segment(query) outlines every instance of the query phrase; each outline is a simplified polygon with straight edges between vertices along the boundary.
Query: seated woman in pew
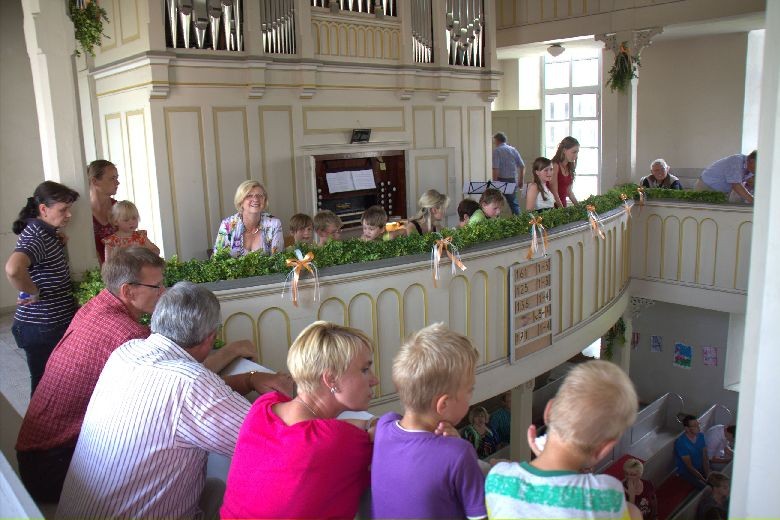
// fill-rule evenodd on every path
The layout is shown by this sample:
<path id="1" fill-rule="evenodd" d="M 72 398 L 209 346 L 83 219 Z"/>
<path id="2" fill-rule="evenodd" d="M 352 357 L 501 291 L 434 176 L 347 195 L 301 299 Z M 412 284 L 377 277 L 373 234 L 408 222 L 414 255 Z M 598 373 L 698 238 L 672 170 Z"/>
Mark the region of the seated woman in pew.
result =
<path id="1" fill-rule="evenodd" d="M 642 514 L 643 520 L 656 520 L 658 508 L 656 492 L 652 482 L 641 478 L 644 470 L 644 465 L 638 459 L 632 458 L 626 461 L 623 467 L 624 471 L 624 476 L 623 485 L 627 501 L 637 506 Z"/>
<path id="2" fill-rule="evenodd" d="M 548 183 L 551 182 L 553 170 L 552 164 L 550 160 L 544 157 L 538 157 L 533 164 L 533 182 L 528 184 L 526 191 L 526 200 L 525 209 L 528 211 L 541 211 L 553 208 L 555 205 L 555 197 L 548 187 Z"/>
<path id="3" fill-rule="evenodd" d="M 281 221 L 275 217 L 266 212 L 268 196 L 266 190 L 257 180 L 246 180 L 239 185 L 234 196 L 234 202 L 237 213 L 223 220 L 219 228 L 214 247 L 214 251 L 227 248 L 233 257 L 241 256 L 254 251 L 261 251 L 267 254 L 271 254 L 281 251 L 284 247 L 284 239 Z"/>
<path id="4" fill-rule="evenodd" d="M 292 400 L 280 393 L 266 394 L 254 403 L 240 431 L 228 476 L 221 518 L 353 518 L 357 512 L 360 498 L 370 483 L 369 467 L 372 455 L 373 421 L 346 421 L 335 418 L 343 412 L 366 410 L 378 380 L 372 371 L 373 347 L 371 340 L 358 330 L 317 320 L 302 331 L 288 351 L 287 365 L 298 388 L 298 396 Z"/>

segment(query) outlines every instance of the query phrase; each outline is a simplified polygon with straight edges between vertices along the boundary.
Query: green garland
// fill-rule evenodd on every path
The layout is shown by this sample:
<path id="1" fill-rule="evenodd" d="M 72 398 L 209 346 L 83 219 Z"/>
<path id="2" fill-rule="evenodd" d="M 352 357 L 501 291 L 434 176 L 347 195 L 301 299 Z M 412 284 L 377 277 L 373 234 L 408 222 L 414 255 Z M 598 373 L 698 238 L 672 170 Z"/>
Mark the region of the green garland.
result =
<path id="1" fill-rule="evenodd" d="M 659 188 L 644 189 L 648 199 L 671 199 L 690 202 L 707 203 L 711 203 L 718 204 L 727 203 L 728 199 L 727 195 L 721 192 L 711 191 L 678 190 Z"/>
<path id="2" fill-rule="evenodd" d="M 76 0 L 69 0 L 69 16 L 74 25 L 75 33 L 75 37 L 83 50 L 94 57 L 94 47 L 101 45 L 103 37 L 110 38 L 103 33 L 103 22 L 108 22 L 107 12 L 103 8 L 99 6 L 97 0 L 88 1 L 85 7 L 79 8 Z M 81 52 L 76 48 L 76 55 L 80 56 Z"/>
<path id="3" fill-rule="evenodd" d="M 179 281 L 186 280 L 196 283 L 203 283 L 290 272 L 285 260 L 294 256 L 291 252 L 286 251 L 270 255 L 252 253 L 236 258 L 230 257 L 228 250 L 219 250 L 208 260 L 197 260 L 181 261 L 175 256 L 166 262 L 165 277 L 165 286 L 171 286 Z M 364 242 L 358 239 L 343 241 L 332 241 L 321 247 L 305 244 L 298 244 L 304 254 L 310 251 L 315 252 L 315 262 L 319 269 L 339 265 L 365 262 L 382 259 L 429 253 L 437 238 L 434 234 L 415 234 L 381 242 Z M 453 237 L 453 242 L 462 252 L 473 245 L 529 234 L 531 213 L 525 212 L 515 217 L 489 220 L 479 225 L 457 229 L 444 229 L 441 234 Z M 570 223 L 587 221 L 586 205 L 594 205 L 598 213 L 602 214 L 619 207 L 623 202 L 619 195 L 624 193 L 628 195 L 637 193 L 637 184 L 629 184 L 613 188 L 603 195 L 592 196 L 581 203 L 563 208 L 552 209 L 543 213 L 543 224 L 548 230 Z M 75 292 L 79 304 L 83 304 L 105 288 L 97 268 L 86 273 L 81 282 L 77 284 Z M 683 200 L 690 194 L 712 194 L 712 192 L 688 192 L 658 189 L 645 191 L 649 198 L 662 198 L 673 193 Z"/>
<path id="4" fill-rule="evenodd" d="M 611 361 L 613 358 L 615 345 L 624 345 L 626 341 L 625 334 L 626 330 L 625 323 L 622 316 L 608 331 L 603 337 L 604 352 L 603 353 L 602 358 Z"/>
<path id="5" fill-rule="evenodd" d="M 621 92 L 625 92 L 630 84 L 631 80 L 638 77 L 638 68 L 641 66 L 639 56 L 632 56 L 628 47 L 627 41 L 622 42 L 618 51 L 615 56 L 615 60 L 612 67 L 609 71 L 609 78 L 606 85 L 610 87 L 611 92 L 617 90 Z"/>

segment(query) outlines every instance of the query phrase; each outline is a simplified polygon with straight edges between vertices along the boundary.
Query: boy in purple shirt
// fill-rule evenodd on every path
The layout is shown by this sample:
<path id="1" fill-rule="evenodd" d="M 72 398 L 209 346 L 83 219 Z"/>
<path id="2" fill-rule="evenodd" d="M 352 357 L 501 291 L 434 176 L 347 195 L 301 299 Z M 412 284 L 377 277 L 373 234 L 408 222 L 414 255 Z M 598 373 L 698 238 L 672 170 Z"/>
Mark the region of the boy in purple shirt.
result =
<path id="1" fill-rule="evenodd" d="M 468 338 L 448 329 L 442 324 L 434 324 L 421 330 L 402 346 L 393 363 L 393 380 L 405 410 L 403 417 L 391 412 L 381 418 L 376 427 L 371 474 L 372 503 L 371 518 L 465 518 L 474 519 L 487 517 L 484 493 L 484 478 L 473 447 L 463 439 L 433 434 L 441 422 L 456 424 L 467 414 L 475 382 L 475 369 L 478 353 Z"/>

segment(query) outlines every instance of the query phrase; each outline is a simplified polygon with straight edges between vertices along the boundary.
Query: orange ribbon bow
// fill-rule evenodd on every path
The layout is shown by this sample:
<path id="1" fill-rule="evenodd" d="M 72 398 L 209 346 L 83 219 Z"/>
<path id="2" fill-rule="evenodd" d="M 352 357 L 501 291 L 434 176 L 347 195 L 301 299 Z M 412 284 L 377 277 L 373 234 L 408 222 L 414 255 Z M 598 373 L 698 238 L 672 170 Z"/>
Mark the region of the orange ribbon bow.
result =
<path id="1" fill-rule="evenodd" d="M 319 284 L 318 271 L 316 266 L 313 262 L 314 258 L 314 253 L 308 252 L 304 257 L 299 249 L 295 251 L 297 258 L 290 258 L 286 260 L 286 265 L 292 269 L 286 278 L 283 289 L 282 298 L 286 292 L 286 285 L 290 283 L 292 300 L 294 306 L 298 307 L 298 286 L 301 273 L 305 270 L 312 274 L 314 278 L 315 287 L 314 300 L 318 300 L 319 290 Z"/>
<path id="2" fill-rule="evenodd" d="M 431 258 L 433 282 L 434 287 L 438 287 L 436 282 L 439 278 L 439 264 L 442 257 L 442 253 L 446 253 L 451 261 L 451 271 L 454 276 L 456 267 L 460 268 L 463 271 L 467 269 L 461 260 L 458 249 L 452 242 L 452 237 L 443 237 L 440 239 L 436 240 L 432 249 Z"/>
<path id="3" fill-rule="evenodd" d="M 588 216 L 589 221 L 592 231 L 594 237 L 598 236 L 602 239 L 606 238 L 604 233 L 603 226 L 600 220 L 598 215 L 595 210 L 595 206 L 591 205 L 587 205 L 586 208 Z"/>
<path id="4" fill-rule="evenodd" d="M 633 201 L 629 202 L 627 195 L 623 193 L 621 193 L 620 197 L 623 202 L 623 208 L 626 214 L 629 219 L 631 218 L 631 210 L 633 206 Z"/>
<path id="5" fill-rule="evenodd" d="M 645 188 L 643 187 L 637 187 L 637 192 L 639 196 L 639 211 L 641 214 L 641 209 L 644 205 L 646 200 Z"/>
<path id="6" fill-rule="evenodd" d="M 535 216 L 528 222 L 531 226 L 531 245 L 526 257 L 529 260 L 533 258 L 537 253 L 539 249 L 539 235 L 542 235 L 541 249 L 542 247 L 542 256 L 547 256 L 548 236 L 546 228 L 542 224 L 542 216 Z"/>

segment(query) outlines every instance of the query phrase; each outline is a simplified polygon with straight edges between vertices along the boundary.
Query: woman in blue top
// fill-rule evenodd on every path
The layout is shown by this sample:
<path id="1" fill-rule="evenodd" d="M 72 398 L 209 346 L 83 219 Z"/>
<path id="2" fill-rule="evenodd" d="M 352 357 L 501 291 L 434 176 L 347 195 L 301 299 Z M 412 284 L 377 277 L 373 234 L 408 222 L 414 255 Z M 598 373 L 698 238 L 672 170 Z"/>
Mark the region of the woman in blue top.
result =
<path id="1" fill-rule="evenodd" d="M 13 224 L 13 230 L 19 237 L 14 251 L 7 260 L 5 267 L 8 280 L 19 293 L 12 331 L 18 346 L 25 351 L 31 378 L 31 393 L 34 391 L 43 374 L 45 366 L 50 354 L 65 332 L 76 310 L 69 268 L 64 245 L 67 239 L 61 231 L 71 218 L 71 206 L 80 197 L 77 192 L 61 184 L 51 181 L 45 181 L 38 186 Z"/>
<path id="2" fill-rule="evenodd" d="M 215 243 L 214 250 L 227 249 L 233 257 L 241 256 L 254 251 L 261 251 L 267 254 L 271 254 L 284 250 L 284 240 L 281 221 L 265 211 L 268 197 L 265 188 L 258 182 L 254 180 L 247 180 L 240 184 L 234 196 L 234 205 L 239 212 L 222 220 Z"/>

